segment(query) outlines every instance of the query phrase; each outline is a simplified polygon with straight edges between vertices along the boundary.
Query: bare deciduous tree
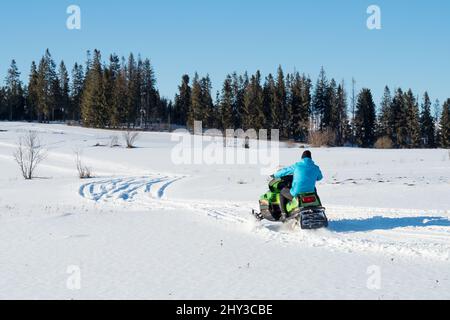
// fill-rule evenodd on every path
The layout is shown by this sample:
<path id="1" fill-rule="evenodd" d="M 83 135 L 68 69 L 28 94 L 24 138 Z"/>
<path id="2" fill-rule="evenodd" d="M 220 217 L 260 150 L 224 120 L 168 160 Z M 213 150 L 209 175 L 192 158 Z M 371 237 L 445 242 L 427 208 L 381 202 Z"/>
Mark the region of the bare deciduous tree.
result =
<path id="1" fill-rule="evenodd" d="M 131 131 L 127 130 L 127 131 L 123 133 L 123 135 L 127 148 L 135 148 L 135 145 L 134 145 L 139 136 L 139 132 L 135 131 Z"/>
<path id="2" fill-rule="evenodd" d="M 23 176 L 26 180 L 30 180 L 33 178 L 33 174 L 38 164 L 44 160 L 46 155 L 45 151 L 40 144 L 40 140 L 36 132 L 30 130 L 27 134 L 19 139 L 19 145 L 13 155 L 15 160 L 19 167 Z"/>
<path id="3" fill-rule="evenodd" d="M 87 179 L 92 178 L 92 173 L 91 169 L 83 164 L 81 156 L 82 152 L 79 150 L 78 150 L 74 152 L 75 154 L 75 160 L 78 173 L 80 179 Z"/>

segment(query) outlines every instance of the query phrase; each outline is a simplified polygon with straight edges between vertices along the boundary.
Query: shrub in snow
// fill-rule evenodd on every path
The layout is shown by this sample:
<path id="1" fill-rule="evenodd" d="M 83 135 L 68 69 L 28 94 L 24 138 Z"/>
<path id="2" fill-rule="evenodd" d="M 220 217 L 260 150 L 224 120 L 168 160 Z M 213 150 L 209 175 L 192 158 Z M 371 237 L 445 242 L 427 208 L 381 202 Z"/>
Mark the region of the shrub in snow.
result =
<path id="1" fill-rule="evenodd" d="M 393 143 L 391 139 L 389 137 L 385 136 L 383 137 L 378 138 L 374 146 L 378 149 L 392 149 L 393 147 Z"/>
<path id="2" fill-rule="evenodd" d="M 83 164 L 81 157 L 81 151 L 76 151 L 75 154 L 75 158 L 76 166 L 78 173 L 79 178 L 82 179 L 87 179 L 92 178 L 92 173 L 91 169 Z"/>
<path id="3" fill-rule="evenodd" d="M 19 139 L 19 145 L 13 155 L 15 160 L 18 165 L 23 176 L 27 180 L 32 180 L 34 172 L 39 163 L 45 159 L 45 152 L 42 147 L 38 136 L 36 132 L 30 131 L 24 136 Z"/>
<path id="4" fill-rule="evenodd" d="M 312 147 L 335 146 L 336 136 L 333 130 L 327 129 L 328 130 L 320 131 L 312 131 L 309 133 L 308 142 Z"/>
<path id="5" fill-rule="evenodd" d="M 115 136 L 111 136 L 110 145 L 111 148 L 118 147 L 120 146 L 119 141 L 119 140 L 118 136 L 114 135 Z"/>
<path id="6" fill-rule="evenodd" d="M 128 131 L 123 133 L 123 135 L 127 148 L 135 148 L 135 145 L 134 145 L 137 140 L 139 136 L 139 132 L 126 130 Z"/>

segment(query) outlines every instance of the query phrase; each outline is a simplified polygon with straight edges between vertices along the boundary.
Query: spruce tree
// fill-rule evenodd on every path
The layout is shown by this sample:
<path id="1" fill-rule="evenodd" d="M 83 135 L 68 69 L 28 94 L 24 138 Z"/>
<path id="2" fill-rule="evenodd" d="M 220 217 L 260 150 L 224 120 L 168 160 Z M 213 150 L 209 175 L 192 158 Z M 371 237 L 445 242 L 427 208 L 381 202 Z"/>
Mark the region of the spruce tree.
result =
<path id="1" fill-rule="evenodd" d="M 399 88 L 396 93 L 392 101 L 391 108 L 391 112 L 389 124 L 392 129 L 392 140 L 395 147 L 401 148 L 407 146 L 408 134 L 408 129 L 406 111 L 406 105 L 404 99 L 404 95 L 403 91 Z"/>
<path id="2" fill-rule="evenodd" d="M 336 143 L 339 146 L 343 146 L 349 138 L 349 126 L 347 112 L 347 100 L 346 93 L 344 87 L 344 83 L 339 84 L 336 92 L 336 98 L 334 114 L 335 123 Z"/>
<path id="3" fill-rule="evenodd" d="M 210 128 L 214 128 L 217 122 L 215 108 L 213 101 L 212 94 L 211 96 L 212 84 L 209 75 L 202 78 L 200 82 L 201 90 L 201 119 L 206 127 Z"/>
<path id="4" fill-rule="evenodd" d="M 284 74 L 282 69 L 280 65 L 278 68 L 274 99 L 274 105 L 272 113 L 273 121 L 272 125 L 274 129 L 279 129 L 282 137 L 286 137 L 286 133 L 285 129 L 288 115 L 287 116 L 286 107 L 287 98 Z"/>
<path id="5" fill-rule="evenodd" d="M 441 117 L 440 118 L 440 129 L 439 131 L 440 145 L 442 148 L 449 149 L 450 147 L 450 99 L 446 99 L 448 100 L 443 104 Z"/>
<path id="6" fill-rule="evenodd" d="M 70 81 L 68 72 L 65 65 L 62 60 L 59 67 L 58 77 L 59 85 L 59 105 L 58 107 L 61 113 L 61 120 L 65 121 L 69 115 L 70 105 Z"/>
<path id="7" fill-rule="evenodd" d="M 392 141 L 393 137 L 393 130 L 391 121 L 392 117 L 392 98 L 390 90 L 388 86 L 385 86 L 384 92 L 380 107 L 380 113 L 378 119 L 378 124 L 377 136 L 381 138 L 382 137 L 389 137 Z"/>
<path id="8" fill-rule="evenodd" d="M 89 127 L 105 127 L 109 121 L 106 104 L 106 98 L 104 89 L 103 70 L 101 60 L 101 55 L 99 51 L 95 49 L 92 64 L 87 75 L 82 97 L 81 110 L 83 125 Z"/>
<path id="9" fill-rule="evenodd" d="M 228 75 L 224 81 L 220 98 L 220 102 L 221 130 L 225 130 L 234 128 L 233 123 L 233 105 L 234 99 L 233 95 L 232 80 L 233 82 L 231 75 Z"/>
<path id="10" fill-rule="evenodd" d="M 79 121 L 81 116 L 81 101 L 84 84 L 84 74 L 82 65 L 75 63 L 72 72 L 72 78 L 71 87 L 70 94 L 71 92 L 70 101 L 70 116 L 72 120 Z"/>
<path id="11" fill-rule="evenodd" d="M 203 120 L 202 109 L 202 88 L 201 86 L 199 77 L 197 73 L 196 72 L 193 79 L 192 90 L 190 108 L 188 115 L 188 128 L 192 130 L 194 129 L 194 121 L 201 121 Z"/>
<path id="12" fill-rule="evenodd" d="M 313 122 L 314 129 L 316 130 L 318 129 L 322 131 L 325 127 L 323 121 L 324 115 L 326 111 L 329 107 L 328 90 L 328 80 L 327 80 L 324 68 L 322 67 L 315 87 L 314 94 L 312 100 Z"/>
<path id="13" fill-rule="evenodd" d="M 34 120 L 37 116 L 38 102 L 38 75 L 36 63 L 33 60 L 30 70 L 28 86 L 26 102 L 27 106 L 27 113 L 26 118 L 30 121 Z"/>
<path id="14" fill-rule="evenodd" d="M 188 75 L 183 75 L 181 84 L 178 88 L 178 93 L 175 97 L 174 108 L 174 117 L 173 121 L 180 125 L 187 125 L 189 111 L 191 107 L 190 108 L 191 100 L 191 94 L 190 79 Z"/>
<path id="15" fill-rule="evenodd" d="M 15 60 L 12 60 L 11 64 L 7 72 L 7 75 L 5 80 L 6 88 L 5 86 L 6 96 L 6 103 L 9 121 L 18 120 L 22 120 L 24 116 L 24 105 L 23 90 L 22 83 L 20 79 L 20 74 Z"/>
<path id="16" fill-rule="evenodd" d="M 363 89 L 358 96 L 356 108 L 355 119 L 355 136 L 357 144 L 361 147 L 367 148 L 372 147 L 375 141 L 376 108 L 373 99 L 370 89 Z"/>
<path id="17" fill-rule="evenodd" d="M 433 148 L 436 146 L 435 139 L 436 134 L 434 120 L 431 113 L 431 101 L 427 92 L 425 92 L 423 99 L 422 110 L 420 119 L 421 135 L 423 146 L 427 148 Z"/>
<path id="18" fill-rule="evenodd" d="M 261 84 L 261 76 L 259 71 L 257 71 L 256 74 L 251 76 L 250 82 L 246 89 L 244 99 L 243 130 L 254 129 L 258 131 L 264 127 L 264 121 L 265 123 L 263 108 L 263 90 Z"/>
<path id="19" fill-rule="evenodd" d="M 414 95 L 411 89 L 409 89 L 404 98 L 406 109 L 407 133 L 407 147 L 412 148 L 416 148 L 420 147 L 420 139 L 421 135 L 420 132 L 419 113 L 419 109 L 418 104 Z"/>
<path id="20" fill-rule="evenodd" d="M 277 122 L 279 116 L 276 111 L 274 102 L 275 94 L 275 82 L 272 74 L 269 74 L 266 78 L 265 82 L 263 86 L 263 110 L 265 118 L 265 128 L 269 129 L 274 128 L 273 123 Z"/>

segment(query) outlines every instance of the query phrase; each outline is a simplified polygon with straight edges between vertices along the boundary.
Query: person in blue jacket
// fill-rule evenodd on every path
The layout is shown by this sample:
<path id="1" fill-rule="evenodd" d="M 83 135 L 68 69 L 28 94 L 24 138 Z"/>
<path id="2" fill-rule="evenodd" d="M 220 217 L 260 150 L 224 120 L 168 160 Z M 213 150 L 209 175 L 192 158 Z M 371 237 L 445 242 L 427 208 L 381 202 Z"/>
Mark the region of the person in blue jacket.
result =
<path id="1" fill-rule="evenodd" d="M 293 198 L 303 193 L 312 193 L 316 192 L 316 182 L 321 181 L 323 177 L 321 170 L 313 161 L 311 152 L 308 150 L 303 153 L 301 161 L 289 167 L 282 169 L 273 175 L 274 178 L 279 179 L 289 175 L 293 175 L 292 189 L 284 188 L 281 192 L 280 201 L 280 205 L 285 216 L 286 214 L 286 203 L 293 200 Z"/>

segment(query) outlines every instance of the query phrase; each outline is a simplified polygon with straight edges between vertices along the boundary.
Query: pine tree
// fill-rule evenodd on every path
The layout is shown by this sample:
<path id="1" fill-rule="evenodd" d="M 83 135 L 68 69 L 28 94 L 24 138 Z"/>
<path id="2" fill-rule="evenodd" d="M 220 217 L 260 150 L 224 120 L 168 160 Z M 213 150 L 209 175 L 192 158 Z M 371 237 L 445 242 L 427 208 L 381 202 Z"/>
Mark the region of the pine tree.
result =
<path id="1" fill-rule="evenodd" d="M 232 86 L 233 90 L 233 95 L 235 99 L 233 106 L 233 123 L 235 129 L 242 128 L 242 114 L 244 106 L 244 100 L 245 90 L 249 83 L 247 72 L 245 72 L 243 76 L 238 76 L 235 71 L 232 76 L 233 80 Z"/>
<path id="2" fill-rule="evenodd" d="M 61 116 L 63 121 L 67 120 L 68 113 L 70 109 L 70 84 L 69 75 L 65 65 L 63 61 L 60 63 L 58 75 L 59 87 L 59 91 L 60 95 L 58 101 L 59 99 L 59 108 L 61 111 Z"/>
<path id="3" fill-rule="evenodd" d="M 372 95 L 370 89 L 363 89 L 358 96 L 358 99 L 356 107 L 355 122 L 355 136 L 357 144 L 362 147 L 372 147 L 375 141 L 375 134 L 376 110 Z"/>
<path id="4" fill-rule="evenodd" d="M 261 84 L 261 76 L 259 71 L 257 71 L 256 74 L 251 76 L 250 82 L 246 89 L 244 97 L 243 119 L 243 129 L 246 130 L 250 129 L 254 129 L 258 131 L 264 127 L 264 121 L 265 123 L 263 108 L 263 90 Z"/>
<path id="5" fill-rule="evenodd" d="M 84 87 L 81 106 L 81 112 L 83 125 L 89 127 L 105 127 L 109 121 L 106 104 L 106 98 L 104 89 L 103 72 L 101 60 L 101 55 L 99 51 L 95 49 L 93 61 L 86 78 L 85 89 Z"/>
<path id="6" fill-rule="evenodd" d="M 440 119 L 440 129 L 439 131 L 440 145 L 442 148 L 449 149 L 450 147 L 450 99 L 447 99 L 442 108 L 442 113 Z"/>
<path id="7" fill-rule="evenodd" d="M 263 110 L 265 117 L 265 126 L 267 129 L 276 128 L 273 124 L 279 122 L 278 118 L 279 116 L 275 108 L 275 82 L 272 74 L 269 74 L 266 78 L 265 82 L 263 86 Z"/>
<path id="8" fill-rule="evenodd" d="M 214 128 L 216 120 L 215 116 L 215 112 L 213 100 L 211 93 L 212 87 L 211 81 L 209 75 L 208 75 L 200 80 L 201 94 L 201 108 L 200 106 L 201 114 L 201 119 L 205 127 L 210 128 Z"/>
<path id="9" fill-rule="evenodd" d="M 282 137 L 286 137 L 286 133 L 285 129 L 287 121 L 287 117 L 286 106 L 287 98 L 286 89 L 283 70 L 280 65 L 278 68 L 274 99 L 274 104 L 272 114 L 273 121 L 272 126 L 275 129 L 279 129 Z"/>
<path id="10" fill-rule="evenodd" d="M 332 78 L 326 90 L 326 103 L 324 111 L 322 120 L 322 124 L 323 128 L 330 130 L 335 134 L 338 126 L 338 121 L 336 113 L 337 109 L 337 85 L 335 80 Z"/>
<path id="11" fill-rule="evenodd" d="M 72 78 L 71 87 L 70 94 L 71 92 L 70 101 L 71 101 L 70 106 L 70 116 L 72 120 L 79 121 L 81 116 L 81 101 L 84 84 L 84 74 L 82 65 L 75 63 L 72 72 Z"/>
<path id="12" fill-rule="evenodd" d="M 391 108 L 391 113 L 390 118 L 389 125 L 392 129 L 392 140 L 395 147 L 406 147 L 408 138 L 408 131 L 406 111 L 406 105 L 404 99 L 404 95 L 403 91 L 399 88 L 396 93 L 392 101 Z"/>
<path id="13" fill-rule="evenodd" d="M 189 84 L 190 83 L 190 79 L 188 75 L 183 75 L 181 84 L 178 88 L 179 93 L 175 96 L 174 111 L 174 117 L 173 121 L 180 125 L 187 125 L 189 112 L 191 103 L 191 88 Z"/>
<path id="14" fill-rule="evenodd" d="M 20 74 L 15 60 L 12 60 L 11 64 L 7 72 L 7 75 L 5 80 L 6 88 L 6 103 L 9 121 L 18 120 L 22 120 L 24 116 L 24 105 L 23 90 L 22 83 L 20 79 Z"/>
<path id="15" fill-rule="evenodd" d="M 436 146 L 435 139 L 436 134 L 434 120 L 431 114 L 431 101 L 427 92 L 425 92 L 423 99 L 422 110 L 420 120 L 421 133 L 421 137 L 423 142 L 423 146 L 427 148 L 433 148 Z"/>
<path id="16" fill-rule="evenodd" d="M 411 89 L 409 89 L 404 98 L 406 110 L 407 132 L 407 147 L 412 148 L 416 148 L 420 147 L 420 132 L 419 113 L 419 109 L 418 104 L 413 93 Z"/>
<path id="17" fill-rule="evenodd" d="M 6 91 L 3 86 L 2 88 L 0 85 L 0 120 L 7 120 L 8 116 L 7 114 L 6 99 Z"/>
<path id="18" fill-rule="evenodd" d="M 349 125 L 347 113 L 347 99 L 346 94 L 343 83 L 338 86 L 336 93 L 336 101 L 334 114 L 336 127 L 335 129 L 336 137 L 336 144 L 342 147 L 349 138 Z"/>
<path id="19" fill-rule="evenodd" d="M 378 124 L 377 136 L 381 138 L 382 137 L 388 137 L 393 140 L 393 128 L 391 127 L 392 111 L 391 107 L 392 103 L 392 98 L 390 90 L 388 86 L 385 86 L 384 92 L 380 107 L 380 113 L 378 119 Z"/>
<path id="20" fill-rule="evenodd" d="M 220 100 L 221 128 L 223 130 L 225 130 L 233 128 L 233 103 L 234 101 L 232 83 L 232 78 L 229 74 L 225 80 L 223 84 Z"/>
<path id="21" fill-rule="evenodd" d="M 140 91 L 141 97 L 141 109 L 144 114 L 144 121 L 146 126 L 151 119 L 151 115 L 155 114 L 155 111 L 157 108 L 159 98 L 159 94 L 156 88 L 156 80 L 153 68 L 149 59 L 145 59 L 142 64 L 141 71 L 140 82 L 141 80 L 141 87 Z M 165 118 L 165 114 L 160 117 Z"/>
<path id="22" fill-rule="evenodd" d="M 121 126 L 127 122 L 129 118 L 128 110 L 128 100 L 127 95 L 128 91 L 126 75 L 126 71 L 125 68 L 120 68 L 117 74 L 114 84 L 114 88 L 112 98 L 111 114 L 110 119 L 111 126 L 116 128 Z"/>
<path id="23" fill-rule="evenodd" d="M 188 114 L 188 128 L 192 130 L 193 130 L 194 126 L 194 121 L 202 121 L 203 119 L 202 108 L 202 88 L 201 86 L 199 77 L 197 73 L 195 73 L 192 86 L 192 92 L 191 97 L 190 110 Z"/>
<path id="24" fill-rule="evenodd" d="M 291 124 L 292 132 L 292 137 L 296 140 L 306 141 L 307 136 L 309 127 L 310 105 L 311 100 L 310 87 L 310 80 L 296 72 L 292 77 L 290 92 L 291 92 L 289 103 L 292 109 L 292 120 Z"/>
<path id="25" fill-rule="evenodd" d="M 326 127 L 323 121 L 326 111 L 329 107 L 328 90 L 328 80 L 327 80 L 324 68 L 322 67 L 315 87 L 314 94 L 312 100 L 313 122 L 314 129 L 316 130 L 318 129 L 322 131 Z"/>
<path id="26" fill-rule="evenodd" d="M 31 121 L 37 117 L 38 101 L 38 75 L 36 63 L 33 61 L 31 65 L 28 85 L 27 96 L 26 101 L 27 107 L 26 114 L 27 112 L 26 118 Z"/>

